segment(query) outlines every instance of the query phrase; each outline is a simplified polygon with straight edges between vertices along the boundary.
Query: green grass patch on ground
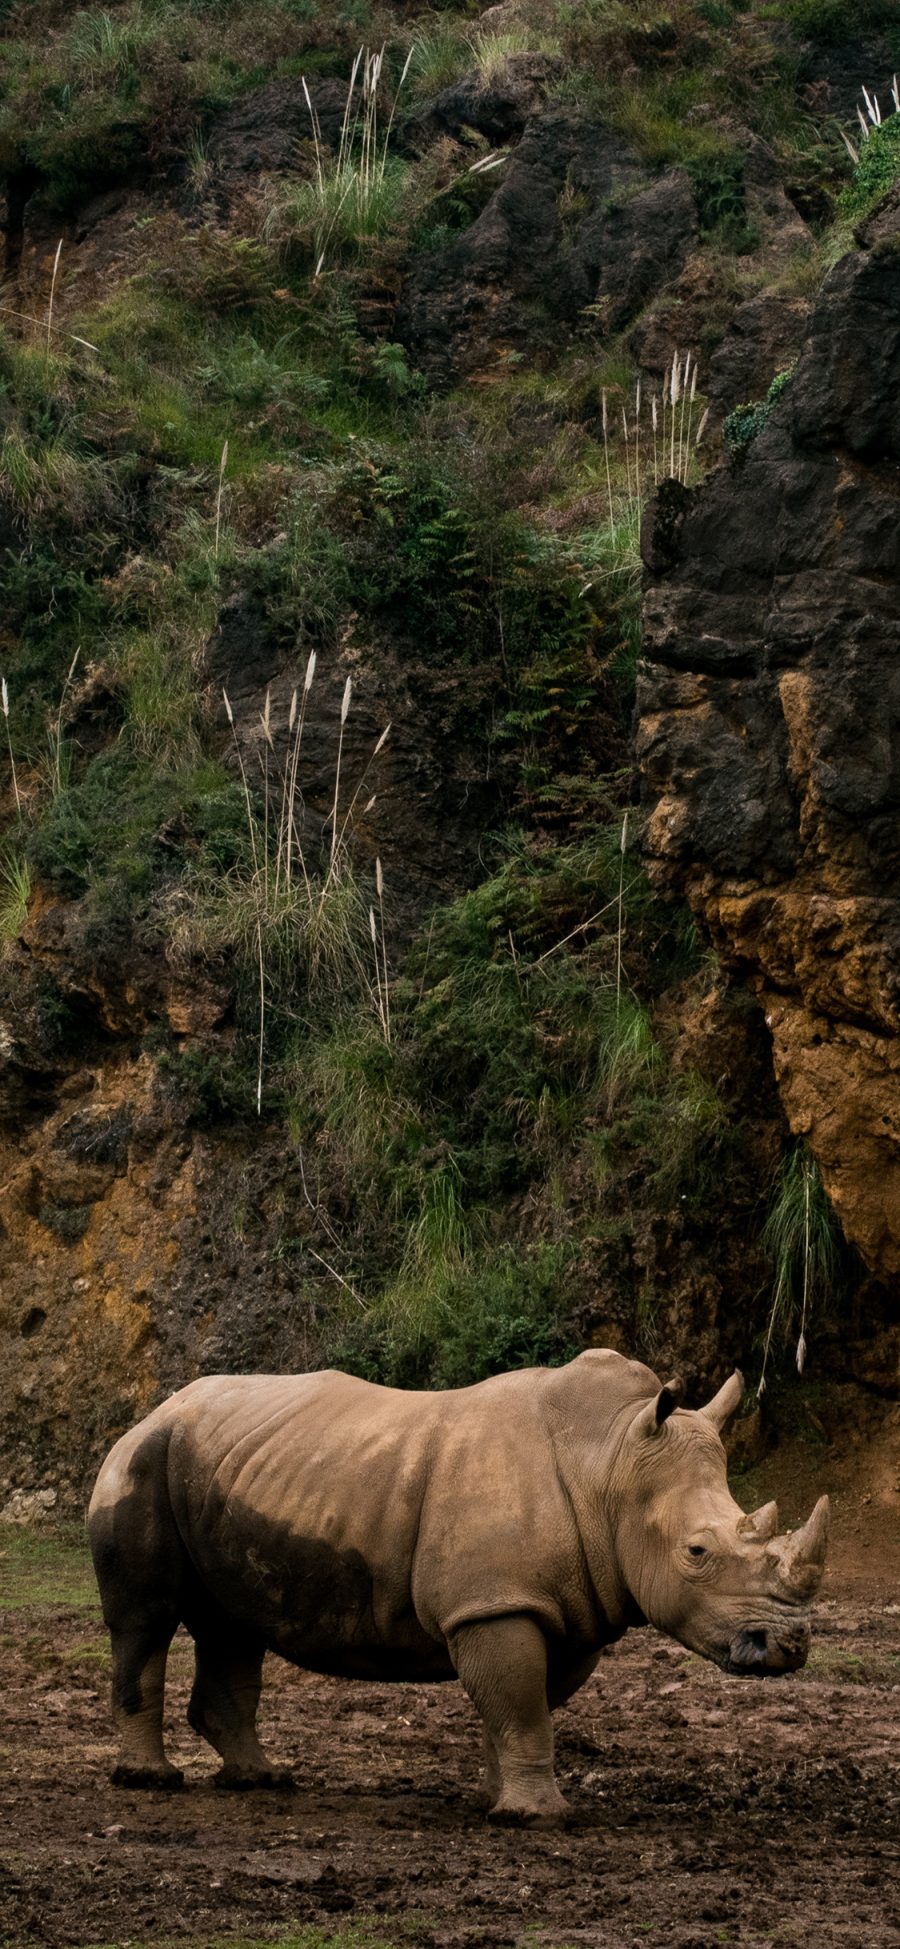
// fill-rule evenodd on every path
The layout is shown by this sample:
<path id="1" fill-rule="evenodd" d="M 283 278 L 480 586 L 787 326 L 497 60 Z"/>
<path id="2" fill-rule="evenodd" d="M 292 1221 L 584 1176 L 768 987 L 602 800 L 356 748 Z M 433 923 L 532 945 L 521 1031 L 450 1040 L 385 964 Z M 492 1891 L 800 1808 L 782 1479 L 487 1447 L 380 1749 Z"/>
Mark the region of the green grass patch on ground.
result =
<path id="1" fill-rule="evenodd" d="M 100 1611 L 99 1598 L 84 1530 L 72 1528 L 43 1530 L 0 1523 L 0 1612 L 58 1607 L 85 1612 Z"/>

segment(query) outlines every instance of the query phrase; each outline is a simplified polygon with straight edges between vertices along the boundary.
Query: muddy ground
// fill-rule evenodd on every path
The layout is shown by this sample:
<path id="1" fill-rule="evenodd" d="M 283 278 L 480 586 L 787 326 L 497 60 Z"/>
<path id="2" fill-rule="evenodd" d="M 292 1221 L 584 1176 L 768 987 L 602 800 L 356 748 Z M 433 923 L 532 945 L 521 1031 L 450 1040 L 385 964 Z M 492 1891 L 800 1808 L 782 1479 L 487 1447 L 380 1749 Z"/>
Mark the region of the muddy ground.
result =
<path id="1" fill-rule="evenodd" d="M 213 1757 L 185 1727 L 191 1646 L 180 1639 L 172 1649 L 169 1712 L 171 1752 L 188 1774 L 185 1791 L 173 1796 L 116 1791 L 106 1783 L 112 1752 L 106 1698 L 106 1647 L 81 1546 L 0 1539 L 0 1576 L 7 1587 L 0 1650 L 0 1944 L 118 1944 L 289 1936 L 314 1923 L 338 1945 L 350 1924 L 364 1922 L 363 1939 L 403 1945 L 596 1945 L 598 1949 L 706 1949 L 719 1943 L 883 1949 L 900 1943 L 900 1601 L 893 1558 L 880 1549 L 875 1531 L 863 1571 L 845 1549 L 820 1608 L 814 1656 L 805 1674 L 762 1684 L 726 1678 L 650 1631 L 631 1634 L 558 1719 L 559 1771 L 573 1812 L 569 1831 L 551 1836 L 488 1829 L 477 1806 L 479 1745 L 472 1709 L 457 1687 L 376 1686 L 311 1678 L 271 1662 L 262 1717 L 271 1752 L 298 1769 L 298 1791 L 234 1796 L 212 1789 Z"/>

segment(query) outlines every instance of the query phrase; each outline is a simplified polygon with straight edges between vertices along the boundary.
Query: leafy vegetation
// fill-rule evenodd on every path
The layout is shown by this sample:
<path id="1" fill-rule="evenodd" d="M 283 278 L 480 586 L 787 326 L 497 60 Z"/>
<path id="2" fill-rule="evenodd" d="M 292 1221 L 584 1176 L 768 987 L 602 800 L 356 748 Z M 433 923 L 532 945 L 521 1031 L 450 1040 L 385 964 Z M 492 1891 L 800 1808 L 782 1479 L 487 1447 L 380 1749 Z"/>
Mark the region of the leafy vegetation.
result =
<path id="1" fill-rule="evenodd" d="M 703 376 L 674 349 L 644 378 L 589 304 L 570 343 L 529 360 L 510 347 L 454 388 L 419 370 L 395 307 L 409 259 L 442 249 L 476 219 L 496 185 L 484 136 L 424 139 L 421 118 L 434 93 L 464 72 L 495 88 L 520 53 L 562 53 L 546 84 L 623 133 L 652 174 L 677 163 L 693 182 L 703 260 L 715 292 L 756 289 L 739 121 L 773 146 L 786 169 L 824 185 L 821 247 L 847 161 L 834 128 L 813 124 L 798 92 L 799 32 L 814 34 L 811 4 L 753 9 L 725 0 L 557 5 L 539 25 L 487 30 L 463 7 L 401 24 L 354 1 L 314 8 L 304 0 L 119 0 L 106 11 L 43 0 L 8 15 L 0 48 L 0 161 L 52 248 L 0 329 L 0 540 L 6 591 L 1 786 L 10 819 L 0 870 L 0 933 L 8 963 L 37 889 L 72 904 L 84 953 L 112 961 L 129 953 L 225 996 L 220 1030 L 177 1041 L 156 1021 L 147 1038 L 162 1084 L 183 1117 L 276 1129 L 304 1190 L 277 1239 L 315 1313 L 322 1350 L 364 1372 L 449 1386 L 519 1360 L 562 1359 L 578 1340 L 603 1279 L 624 1295 L 625 1334 L 652 1357 L 661 1297 L 649 1234 L 669 1226 L 705 1243 L 725 1178 L 754 1256 L 762 1221 L 740 1113 L 677 1056 L 665 999 L 701 973 L 687 918 L 659 907 L 639 871 L 627 765 L 639 634 L 639 521 L 652 484 L 700 477 Z M 412 712 L 432 717 L 446 746 L 464 750 L 486 805 L 479 885 L 424 914 L 393 913 L 389 858 L 383 907 L 366 837 L 341 824 L 358 780 L 307 805 L 303 765 L 285 791 L 284 728 L 224 727 L 212 701 L 207 662 L 218 627 L 239 605 L 281 669 L 344 672 L 396 652 Z M 309 94 L 296 158 L 237 190 L 220 175 L 215 118 L 258 85 L 304 86 Z M 122 256 L 87 276 L 63 218 L 111 182 L 132 186 L 137 227 Z M 852 190 L 867 206 L 892 154 L 892 122 L 872 133 Z M 789 375 L 781 373 L 763 401 L 732 414 L 725 440 L 741 454 L 776 405 Z M 335 142 L 323 140 L 312 82 L 324 76 L 339 103 L 364 42 Z M 560 221 L 577 222 L 577 183 L 560 191 Z"/>
<path id="2" fill-rule="evenodd" d="M 773 411 L 777 407 L 792 376 L 792 369 L 788 368 L 774 377 L 764 400 L 738 405 L 726 418 L 723 429 L 723 437 L 726 448 L 732 460 L 738 461 L 744 458 L 749 447 L 766 425 Z"/>
<path id="3" fill-rule="evenodd" d="M 900 113 L 894 113 L 880 125 L 871 128 L 861 148 L 852 184 L 845 189 L 841 198 L 841 208 L 844 215 L 854 221 L 861 220 L 880 199 L 900 178 Z"/>

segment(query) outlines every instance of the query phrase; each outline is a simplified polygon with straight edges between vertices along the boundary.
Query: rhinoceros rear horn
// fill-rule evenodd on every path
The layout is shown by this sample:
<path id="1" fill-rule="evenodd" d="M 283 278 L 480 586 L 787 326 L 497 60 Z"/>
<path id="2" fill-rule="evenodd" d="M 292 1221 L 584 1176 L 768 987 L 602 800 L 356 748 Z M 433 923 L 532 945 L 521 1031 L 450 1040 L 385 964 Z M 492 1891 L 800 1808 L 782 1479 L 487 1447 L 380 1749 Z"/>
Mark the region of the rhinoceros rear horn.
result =
<path id="1" fill-rule="evenodd" d="M 738 1532 L 752 1541 L 763 1543 L 771 1541 L 777 1533 L 778 1523 L 778 1511 L 776 1502 L 772 1501 L 753 1512 L 746 1514 L 738 1523 Z"/>
<path id="2" fill-rule="evenodd" d="M 772 1546 L 772 1554 L 775 1560 L 777 1579 L 789 1595 L 802 1602 L 811 1598 L 818 1588 L 824 1568 L 829 1528 L 829 1499 L 824 1495 L 817 1502 L 808 1520 L 800 1529 L 776 1541 Z"/>
<path id="3" fill-rule="evenodd" d="M 739 1371 L 735 1371 L 725 1383 L 712 1400 L 700 1412 L 717 1430 L 721 1430 L 740 1405 L 744 1389 L 743 1377 Z"/>

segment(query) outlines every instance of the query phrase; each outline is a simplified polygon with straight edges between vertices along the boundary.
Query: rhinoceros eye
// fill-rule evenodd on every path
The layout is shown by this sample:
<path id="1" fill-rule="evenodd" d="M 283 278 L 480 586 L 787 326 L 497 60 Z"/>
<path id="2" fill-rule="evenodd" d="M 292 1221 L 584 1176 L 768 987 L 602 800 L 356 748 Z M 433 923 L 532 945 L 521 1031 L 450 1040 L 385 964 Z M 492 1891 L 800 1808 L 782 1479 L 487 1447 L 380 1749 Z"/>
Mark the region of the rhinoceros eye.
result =
<path id="1" fill-rule="evenodd" d="M 698 1560 L 706 1556 L 707 1552 L 704 1546 L 698 1545 L 688 1545 L 688 1553 L 693 1559 Z"/>

